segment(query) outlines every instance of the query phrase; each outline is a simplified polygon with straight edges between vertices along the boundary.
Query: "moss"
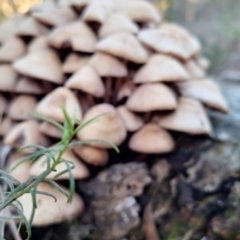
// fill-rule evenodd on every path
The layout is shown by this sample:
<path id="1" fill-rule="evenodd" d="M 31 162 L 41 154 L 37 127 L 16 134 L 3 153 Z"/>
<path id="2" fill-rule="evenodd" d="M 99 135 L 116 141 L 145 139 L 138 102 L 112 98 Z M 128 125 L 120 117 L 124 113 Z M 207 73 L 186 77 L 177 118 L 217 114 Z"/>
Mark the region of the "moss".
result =
<path id="1" fill-rule="evenodd" d="M 189 230 L 189 226 L 186 223 L 176 219 L 175 218 L 172 222 L 172 228 L 170 233 L 169 234 L 167 239 L 170 240 L 174 240 L 175 238 L 184 236 L 185 233 Z"/>

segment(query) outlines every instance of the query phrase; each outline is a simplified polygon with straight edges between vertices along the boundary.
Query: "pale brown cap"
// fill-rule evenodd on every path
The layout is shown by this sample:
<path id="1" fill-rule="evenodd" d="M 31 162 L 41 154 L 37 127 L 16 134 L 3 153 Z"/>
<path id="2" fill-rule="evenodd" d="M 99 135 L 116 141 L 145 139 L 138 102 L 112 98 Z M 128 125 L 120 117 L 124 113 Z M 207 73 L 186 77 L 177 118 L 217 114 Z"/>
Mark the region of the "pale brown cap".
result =
<path id="1" fill-rule="evenodd" d="M 132 80 L 127 80 L 126 82 L 122 84 L 122 85 L 119 89 L 117 95 L 117 100 L 120 101 L 123 99 L 128 97 L 132 95 L 132 94 L 136 88 L 136 86 L 133 82 Z"/>
<path id="2" fill-rule="evenodd" d="M 63 135 L 63 133 L 60 129 L 53 125 L 45 121 L 40 124 L 40 129 L 39 127 L 40 132 L 50 137 L 57 138 L 57 139 L 61 139 L 62 135 Z"/>
<path id="3" fill-rule="evenodd" d="M 104 97 L 105 93 L 105 88 L 103 83 L 101 79 L 93 67 L 87 65 L 85 66 L 84 66 L 69 78 L 65 84 L 66 87 L 68 88 L 80 90 L 88 93 L 98 98 Z"/>
<path id="4" fill-rule="evenodd" d="M 94 67 L 98 73 L 101 77 L 106 77 L 110 76 L 113 77 L 123 77 L 127 76 L 128 72 L 126 67 L 121 61 L 114 57 L 108 54 L 98 52 L 100 53 L 95 53 L 90 59 L 88 64 Z"/>
<path id="5" fill-rule="evenodd" d="M 76 15 L 73 10 L 69 7 L 55 7 L 57 8 L 49 9 L 44 10 L 46 11 L 37 12 L 33 13 L 32 16 L 39 21 L 42 22 L 47 25 L 52 26 L 61 26 L 66 24 L 75 20 L 77 16 Z"/>
<path id="6" fill-rule="evenodd" d="M 29 114 L 29 113 L 34 111 L 38 101 L 36 97 L 29 95 L 21 95 L 17 96 L 10 102 L 8 111 L 8 115 L 11 119 L 16 120 L 26 120 L 30 118 L 31 118 Z"/>
<path id="7" fill-rule="evenodd" d="M 147 112 L 161 110 L 172 110 L 176 108 L 177 106 L 177 102 L 176 97 L 174 93 L 170 88 L 165 85 L 161 83 L 154 83 L 152 84 L 144 84 L 138 87 L 128 99 L 126 105 L 127 108 L 133 111 L 140 112 Z"/>
<path id="8" fill-rule="evenodd" d="M 32 17 L 30 16 L 29 16 L 22 22 L 17 31 L 17 35 L 21 36 L 25 36 L 34 37 L 42 35 L 48 33 L 48 28 L 43 25 Z"/>
<path id="9" fill-rule="evenodd" d="M 43 115 L 62 123 L 65 121 L 63 113 L 61 108 L 65 103 L 66 110 L 71 118 L 74 114 L 75 108 L 76 110 L 76 119 L 81 120 L 82 118 L 82 112 L 80 103 L 72 91 L 66 88 L 62 87 L 57 87 L 59 88 L 56 88 L 42 99 L 38 104 L 36 108 L 36 112 Z"/>
<path id="10" fill-rule="evenodd" d="M 94 106 L 87 111 L 83 119 L 83 123 L 87 121 L 102 114 L 108 113 L 106 115 L 102 116 L 87 126 L 77 133 L 77 137 L 82 140 L 88 140 L 92 139 L 107 140 L 114 144 L 118 146 L 124 141 L 127 135 L 126 129 L 122 121 L 115 108 L 111 105 L 106 103 L 102 103 Z M 90 145 L 102 148 L 111 148 L 110 144 L 100 143 L 92 143 L 88 145 Z"/>
<path id="11" fill-rule="evenodd" d="M 3 62 L 11 62 L 17 59 L 23 55 L 24 55 L 26 51 L 26 47 L 24 42 L 22 39 L 15 37 L 10 39 L 1 46 L 0 51 L 0 61 Z"/>
<path id="12" fill-rule="evenodd" d="M 62 159 L 69 161 L 71 161 L 75 166 L 76 167 L 71 170 L 72 174 L 75 179 L 83 179 L 88 177 L 89 175 L 89 171 L 85 165 L 81 162 L 79 160 L 73 153 L 71 149 L 67 149 L 62 155 Z M 41 173 L 47 169 L 47 165 L 46 156 L 41 156 L 32 166 L 30 172 L 31 175 L 35 176 L 39 176 Z M 51 179 L 53 179 L 55 175 L 67 169 L 66 163 L 62 162 L 57 165 L 55 169 L 56 171 L 50 173 L 47 177 Z M 57 180 L 60 180 L 69 179 L 69 173 L 67 172 L 58 177 Z M 53 161 L 53 159 L 51 159 L 51 164 Z M 57 157 L 57 155 L 53 157 Z M 69 164 L 71 167 L 70 163 Z"/>
<path id="13" fill-rule="evenodd" d="M 4 139 L 4 143 L 13 147 L 17 149 L 30 144 L 37 144 L 45 147 L 49 145 L 49 140 L 39 132 L 39 125 L 36 121 L 32 120 L 28 120 L 15 125 L 8 133 Z M 27 148 L 29 149 L 24 149 L 22 152 L 27 154 L 35 152 L 37 150 L 34 148 Z"/>
<path id="14" fill-rule="evenodd" d="M 149 22 L 155 22 L 159 23 L 161 21 L 162 17 L 155 7 L 154 6 L 154 5 L 146 1 L 143 0 L 133 1 L 124 0 L 126 1 L 119 0 L 121 1 L 116 1 L 117 6 L 117 10 L 122 13 L 125 14 L 131 19 L 136 22 L 144 23 Z"/>
<path id="15" fill-rule="evenodd" d="M 15 153 L 11 153 L 11 154 L 9 157 L 7 165 L 7 170 L 10 175 L 16 179 L 21 182 L 25 182 L 31 176 L 30 173 L 30 162 L 24 162 L 19 165 L 14 169 L 12 170 L 13 167 L 22 159 L 27 156 L 20 153 L 14 152 Z"/>
<path id="16" fill-rule="evenodd" d="M 210 79 L 204 78 L 206 79 L 196 80 L 190 81 L 182 83 L 178 83 L 177 86 L 180 93 L 183 96 L 191 98 L 198 100 L 202 102 L 208 106 L 212 107 L 224 112 L 228 112 L 228 107 L 226 102 L 218 86 L 215 82 Z"/>
<path id="17" fill-rule="evenodd" d="M 3 117 L 2 119 L 1 117 L 0 124 L 0 136 L 4 137 L 11 129 L 13 127 L 13 123 L 11 119 L 8 117 Z"/>
<path id="18" fill-rule="evenodd" d="M 18 75 L 11 65 L 7 64 L 3 64 L 1 65 L 0 66 L 0 91 L 5 92 L 14 92 L 14 88 L 15 89 L 18 77 Z"/>
<path id="19" fill-rule="evenodd" d="M 110 35 L 120 32 L 127 32 L 133 34 L 137 34 L 139 30 L 139 29 L 138 25 L 125 15 L 120 13 L 112 13 L 103 24 L 100 29 L 99 32 L 99 36 L 100 38 L 104 38 Z"/>
<path id="20" fill-rule="evenodd" d="M 153 54 L 149 59 L 146 64 L 137 71 L 134 77 L 134 83 L 157 82 L 163 81 L 167 82 L 178 81 L 182 81 L 186 80 L 190 78 L 190 76 L 181 63 L 177 60 L 169 56 L 164 55 L 160 54 Z"/>
<path id="21" fill-rule="evenodd" d="M 0 93 L 0 119 L 1 117 L 4 113 L 6 113 L 6 112 L 8 105 L 7 99 Z"/>
<path id="22" fill-rule="evenodd" d="M 162 23 L 158 29 L 148 29 L 142 30 L 139 34 L 139 40 L 146 45 L 151 48 L 160 53 L 169 54 L 177 57 L 184 60 L 187 60 L 196 54 L 200 53 L 201 47 L 199 41 L 195 37 L 191 36 L 187 30 L 180 26 L 176 24 L 170 23 Z"/>
<path id="23" fill-rule="evenodd" d="M 137 115 L 134 113 L 130 111 L 124 106 L 123 105 L 118 107 L 117 106 L 117 111 L 122 120 L 123 121 L 126 128 L 129 132 L 133 132 L 136 131 L 142 127 L 144 123 L 142 119 Z"/>
<path id="24" fill-rule="evenodd" d="M 65 60 L 62 67 L 64 73 L 70 74 L 74 73 L 82 67 L 87 64 L 90 58 L 91 57 L 85 56 L 79 56 L 79 55 L 75 53 L 72 53 L 68 55 L 68 56 Z"/>
<path id="25" fill-rule="evenodd" d="M 37 51 L 42 50 L 48 49 L 47 36 L 48 35 L 42 35 L 44 36 L 40 36 L 35 38 L 29 43 L 28 47 L 28 51 L 29 53 Z"/>
<path id="26" fill-rule="evenodd" d="M 190 60 L 185 63 L 185 67 L 187 70 L 189 74 L 192 78 L 203 78 L 205 76 L 205 72 L 195 61 L 191 60 Z"/>
<path id="27" fill-rule="evenodd" d="M 15 92 L 18 93 L 26 94 L 39 95 L 46 93 L 43 86 L 40 81 L 31 79 L 26 77 L 23 77 L 19 79 L 16 85 Z"/>
<path id="28" fill-rule="evenodd" d="M 94 33 L 85 23 L 78 21 L 77 22 L 73 22 L 57 28 L 53 30 L 51 34 L 49 36 L 48 41 L 50 45 L 58 49 L 65 48 L 72 48 L 73 51 L 78 51 L 82 52 L 91 53 L 95 51 L 95 46 L 97 42 L 97 39 Z"/>
<path id="29" fill-rule="evenodd" d="M 173 112 L 164 116 L 160 116 L 158 120 L 158 123 L 163 127 L 167 129 L 172 130 L 183 132 L 195 135 L 200 134 L 210 135 L 212 130 L 211 124 L 201 103 L 193 99 L 182 97 L 179 100 L 177 109 Z"/>
<path id="30" fill-rule="evenodd" d="M 173 139 L 169 133 L 164 129 L 160 127 L 157 123 L 147 123 L 147 124 L 142 127 L 144 128 L 142 128 L 131 137 L 129 143 L 129 147 L 131 150 L 143 153 L 152 154 L 157 154 L 170 152 L 174 150 L 175 144 Z"/>
<path id="31" fill-rule="evenodd" d="M 57 84 L 62 84 L 64 79 L 60 60 L 55 51 L 48 49 L 44 50 L 42 50 L 31 53 L 24 57 L 16 61 L 13 66 L 16 71 L 24 75 L 35 78 L 48 81 L 53 82 Z"/>
<path id="32" fill-rule="evenodd" d="M 196 63 L 205 71 L 207 71 L 210 67 L 211 64 L 210 63 L 209 59 L 205 58 L 207 57 L 198 56 L 196 59 Z"/>
<path id="33" fill-rule="evenodd" d="M 141 64 L 146 62 L 148 58 L 148 52 L 141 44 L 136 37 L 130 34 L 130 33 L 121 32 L 109 36 L 99 41 L 96 47 L 97 52 L 98 51 L 105 52 L 112 55 L 125 59 L 132 62 Z"/>
<path id="34" fill-rule="evenodd" d="M 37 194 L 37 206 L 32 224 L 34 226 L 45 226 L 58 223 L 61 223 L 65 221 L 70 221 L 72 220 L 82 213 L 84 209 L 84 205 L 83 201 L 79 195 L 75 193 L 71 203 L 67 203 L 67 199 L 66 196 L 59 192 L 54 186 L 50 184 L 45 182 L 41 182 L 37 187 L 37 191 L 45 192 L 53 194 L 57 198 L 57 202 L 51 197 L 41 194 Z M 33 205 L 32 196 L 29 192 L 20 197 L 18 200 L 23 207 L 23 211 L 24 215 L 28 221 L 30 221 Z M 60 184 L 59 184 L 64 190 L 68 192 L 66 188 Z"/>
<path id="35" fill-rule="evenodd" d="M 108 163 L 109 155 L 107 150 L 94 147 L 87 145 L 79 145 L 75 147 L 74 146 L 73 150 L 79 157 L 87 163 L 91 165 L 98 166 L 103 166 L 107 164 Z"/>
<path id="36" fill-rule="evenodd" d="M 29 8 L 28 13 L 34 14 L 34 13 L 47 11 L 48 9 L 48 11 L 56 8 L 56 4 L 52 1 L 46 1 L 36 4 L 33 5 Z"/>

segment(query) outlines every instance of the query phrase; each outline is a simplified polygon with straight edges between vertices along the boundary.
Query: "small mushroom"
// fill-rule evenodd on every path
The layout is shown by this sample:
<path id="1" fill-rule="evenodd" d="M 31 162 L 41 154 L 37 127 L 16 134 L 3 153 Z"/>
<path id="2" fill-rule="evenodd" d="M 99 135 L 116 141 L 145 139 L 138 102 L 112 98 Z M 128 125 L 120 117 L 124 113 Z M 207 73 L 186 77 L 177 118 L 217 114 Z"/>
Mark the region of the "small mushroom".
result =
<path id="1" fill-rule="evenodd" d="M 1 117 L 4 113 L 6 113 L 7 108 L 8 104 L 8 103 L 5 97 L 1 94 L 0 95 L 0 119 Z"/>
<path id="2" fill-rule="evenodd" d="M 144 153 L 153 154 L 157 154 L 171 152 L 174 148 L 175 146 L 174 141 L 170 134 L 164 129 L 160 127 L 157 123 L 152 123 L 152 122 L 145 125 L 130 138 L 129 143 L 129 148 L 134 151 Z"/>
<path id="3" fill-rule="evenodd" d="M 0 136 L 4 137 L 9 132 L 13 126 L 12 120 L 8 117 L 3 117 L 2 119 L 1 117 L 0 124 Z"/>
<path id="4" fill-rule="evenodd" d="M 185 63 L 185 67 L 189 73 L 192 78 L 203 78 L 205 76 L 205 72 L 195 61 L 191 60 L 190 60 Z"/>
<path id="5" fill-rule="evenodd" d="M 41 123 L 39 128 L 40 132 L 50 137 L 57 138 L 57 139 L 61 139 L 61 138 L 63 134 L 63 133 L 60 129 L 53 125 L 49 123 L 44 121 L 44 122 Z"/>
<path id="6" fill-rule="evenodd" d="M 42 35 L 44 36 L 40 36 L 36 37 L 29 43 L 28 48 L 28 53 L 30 53 L 35 52 L 40 50 L 44 50 L 48 49 L 47 39 L 47 35 Z"/>
<path id="7" fill-rule="evenodd" d="M 7 64 L 4 64 L 0 66 L 0 91 L 7 92 L 14 92 L 15 86 L 17 82 L 18 76 L 18 75 L 15 71 L 11 65 Z"/>
<path id="8" fill-rule="evenodd" d="M 136 88 L 136 85 L 131 81 L 133 80 L 127 80 L 127 82 L 126 80 L 118 90 L 117 97 L 117 101 L 121 101 L 122 99 L 130 97 Z"/>

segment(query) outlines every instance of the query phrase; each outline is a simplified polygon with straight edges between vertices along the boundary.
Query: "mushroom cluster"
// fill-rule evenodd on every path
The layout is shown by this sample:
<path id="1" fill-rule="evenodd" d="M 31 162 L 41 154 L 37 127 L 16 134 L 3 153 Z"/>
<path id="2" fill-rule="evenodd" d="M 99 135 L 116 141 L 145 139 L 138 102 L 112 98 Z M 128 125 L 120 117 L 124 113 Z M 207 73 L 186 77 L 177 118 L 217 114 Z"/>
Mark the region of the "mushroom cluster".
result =
<path id="1" fill-rule="evenodd" d="M 60 106 L 65 103 L 68 114 L 72 115 L 77 105 L 77 118 L 83 122 L 103 113 L 109 113 L 83 129 L 77 134 L 76 139 L 84 140 L 91 139 L 105 139 L 119 146 L 128 140 L 129 150 L 141 153 L 152 154 L 168 153 L 174 150 L 175 144 L 171 131 L 176 131 L 191 134 L 201 134 L 210 135 L 212 130 L 211 124 L 205 110 L 206 106 L 226 113 L 229 109 L 219 88 L 214 81 L 205 75 L 210 63 L 201 55 L 201 46 L 197 38 L 180 25 L 164 21 L 161 15 L 150 2 L 142 0 L 61 0 L 58 4 L 47 2 L 31 7 L 25 15 L 18 14 L 5 22 L 0 27 L 0 115 L 3 116 L 0 127 L 0 134 L 4 143 L 16 149 L 28 144 L 40 144 L 44 146 L 53 146 L 61 136 L 60 130 L 48 123 L 34 120 L 29 116 L 29 112 L 36 112 L 62 123 L 64 119 Z M 66 152 L 66 159 L 74 161 L 76 168 L 73 174 L 77 180 L 89 177 L 89 171 L 82 161 L 90 165 L 103 166 L 109 162 L 108 150 L 110 146 L 103 143 L 94 143 L 80 146 Z M 44 166 L 40 163 L 45 160 L 40 158 L 38 163 L 25 171 L 24 177 L 37 174 Z M 25 149 L 22 154 L 29 154 L 30 149 Z M 17 156 L 13 154 L 11 163 L 15 161 Z M 49 187 L 43 183 L 42 188 Z"/>

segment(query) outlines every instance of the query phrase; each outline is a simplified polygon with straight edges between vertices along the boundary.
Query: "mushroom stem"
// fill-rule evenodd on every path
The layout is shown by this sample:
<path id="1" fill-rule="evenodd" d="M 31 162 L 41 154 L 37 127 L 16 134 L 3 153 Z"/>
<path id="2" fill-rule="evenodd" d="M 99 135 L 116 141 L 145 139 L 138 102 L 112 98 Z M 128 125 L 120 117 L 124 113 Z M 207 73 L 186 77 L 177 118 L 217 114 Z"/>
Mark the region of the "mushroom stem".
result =
<path id="1" fill-rule="evenodd" d="M 124 79 L 120 78 L 117 78 L 115 86 L 113 100 L 113 104 L 116 105 L 117 101 L 117 95 L 120 88 L 122 84 L 122 80 Z"/>
<path id="2" fill-rule="evenodd" d="M 147 158 L 148 154 L 140 154 L 137 159 L 137 162 L 141 162 L 145 160 Z"/>
<path id="3" fill-rule="evenodd" d="M 148 122 L 151 118 L 152 116 L 152 112 L 146 112 L 145 114 L 144 112 L 143 120 L 144 118 L 144 122 Z"/>
<path id="4" fill-rule="evenodd" d="M 46 81 L 42 81 L 44 90 L 48 93 L 52 91 L 53 87 L 51 82 Z"/>
<path id="5" fill-rule="evenodd" d="M 112 93 L 112 79 L 111 77 L 107 77 L 106 80 L 106 91 L 104 99 L 105 102 L 108 103 L 110 102 L 110 100 Z"/>
<path id="6" fill-rule="evenodd" d="M 86 94 L 87 98 L 87 101 L 89 105 L 89 107 L 91 107 L 95 105 L 95 101 L 93 96 L 90 94 Z"/>

